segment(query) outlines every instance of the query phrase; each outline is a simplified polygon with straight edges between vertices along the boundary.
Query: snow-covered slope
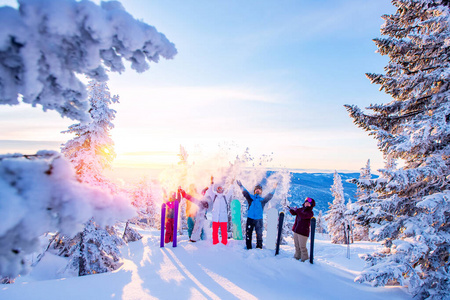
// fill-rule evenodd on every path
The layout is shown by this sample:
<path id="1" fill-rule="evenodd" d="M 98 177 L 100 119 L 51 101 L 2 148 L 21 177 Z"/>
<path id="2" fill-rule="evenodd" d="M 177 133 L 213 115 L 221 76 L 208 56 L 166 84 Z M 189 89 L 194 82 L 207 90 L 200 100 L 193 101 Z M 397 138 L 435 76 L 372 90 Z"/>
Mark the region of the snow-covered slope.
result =
<path id="1" fill-rule="evenodd" d="M 227 246 L 221 244 L 213 246 L 211 240 L 190 243 L 185 235 L 179 237 L 178 247 L 174 248 L 168 243 L 164 249 L 159 247 L 159 230 L 140 230 L 145 238 L 122 248 L 125 264 L 115 272 L 81 277 L 61 278 L 55 271 L 62 267 L 61 258 L 48 254 L 29 275 L 17 279 L 15 284 L 0 286 L 0 299 L 16 300 L 43 299 L 49 300 L 112 299 L 276 299 L 413 299 L 403 288 L 395 287 L 377 288 L 353 282 L 363 267 L 363 263 L 356 254 L 372 251 L 380 245 L 368 242 L 361 242 L 351 245 L 351 259 L 346 259 L 347 245 L 332 245 L 326 236 L 318 235 L 315 246 L 316 250 L 314 264 L 299 262 L 292 258 L 294 247 L 292 240 L 288 240 L 288 244 L 281 247 L 280 255 L 274 257 L 274 251 L 265 249 L 246 250 L 244 241 L 230 240 Z"/>

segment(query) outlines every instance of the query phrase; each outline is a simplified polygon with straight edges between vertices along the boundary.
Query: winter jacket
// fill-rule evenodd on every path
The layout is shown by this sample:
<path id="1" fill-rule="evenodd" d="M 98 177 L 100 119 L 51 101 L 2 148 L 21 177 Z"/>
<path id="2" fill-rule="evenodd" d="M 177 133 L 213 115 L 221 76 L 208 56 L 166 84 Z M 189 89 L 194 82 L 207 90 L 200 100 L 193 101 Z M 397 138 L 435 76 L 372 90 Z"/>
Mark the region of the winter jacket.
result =
<path id="1" fill-rule="evenodd" d="M 208 190 L 205 195 L 209 196 L 209 202 L 212 203 L 212 222 L 228 222 L 228 211 L 231 200 L 234 190 L 233 186 L 230 187 L 227 193 L 217 193 L 214 185 L 212 185 Z"/>
<path id="2" fill-rule="evenodd" d="M 247 217 L 253 219 L 263 219 L 263 210 L 266 203 L 271 200 L 274 194 L 275 190 L 274 190 L 263 198 L 258 194 L 251 195 L 242 185 L 241 188 L 243 195 L 246 199 L 249 205 L 248 209 L 248 213 Z"/>
<path id="3" fill-rule="evenodd" d="M 179 193 L 177 193 L 176 199 L 170 199 L 166 202 L 166 218 L 171 219 L 175 218 L 174 217 L 174 214 L 175 200 L 177 200 L 179 203 L 181 199 L 181 197 Z"/>
<path id="4" fill-rule="evenodd" d="M 304 236 L 309 237 L 310 229 L 310 221 L 314 214 L 312 210 L 313 207 L 304 207 L 304 206 L 300 208 L 292 208 L 288 211 L 293 215 L 296 215 L 296 217 L 292 230 L 296 233 Z"/>

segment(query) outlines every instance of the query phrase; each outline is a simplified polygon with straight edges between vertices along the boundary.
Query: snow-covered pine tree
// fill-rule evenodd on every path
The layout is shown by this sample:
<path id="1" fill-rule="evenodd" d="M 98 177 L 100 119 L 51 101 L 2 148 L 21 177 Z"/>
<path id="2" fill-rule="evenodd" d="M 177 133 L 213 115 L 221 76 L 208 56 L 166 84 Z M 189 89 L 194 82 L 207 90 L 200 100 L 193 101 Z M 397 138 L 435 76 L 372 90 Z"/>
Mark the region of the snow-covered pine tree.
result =
<path id="1" fill-rule="evenodd" d="M 105 82 L 98 82 L 91 80 L 88 84 L 88 91 L 90 106 L 89 112 L 92 120 L 90 123 L 81 123 L 70 126 L 66 133 L 74 133 L 75 137 L 64 144 L 62 148 L 62 152 L 71 162 L 74 166 L 76 171 L 77 177 L 83 182 L 110 192 L 115 194 L 116 190 L 115 185 L 108 180 L 103 174 L 104 169 L 109 168 L 115 156 L 114 143 L 111 138 L 109 132 L 114 126 L 112 122 L 114 120 L 116 111 L 110 108 L 109 105 L 118 102 L 118 96 L 111 96 L 108 86 Z M 121 243 L 119 238 L 114 233 L 112 236 L 108 230 L 97 225 L 93 219 L 91 219 L 81 234 L 81 238 L 77 240 L 77 248 L 80 254 L 72 253 L 78 263 L 80 276 L 89 274 L 100 273 L 114 270 L 118 266 L 117 261 L 120 256 L 120 252 L 117 246 Z M 108 245 L 102 245 L 102 238 L 108 237 L 105 241 Z M 119 244 L 110 243 L 110 241 L 115 241 Z M 73 245 L 73 240 L 68 242 Z M 97 263 L 94 261 L 102 261 Z"/>
<path id="2" fill-rule="evenodd" d="M 111 234 L 106 230 L 98 227 L 91 219 L 86 225 L 84 230 L 75 238 L 80 243 L 76 243 L 69 252 L 70 259 L 69 266 L 73 269 L 78 271 L 78 275 L 81 276 L 92 274 L 103 273 L 116 269 L 121 266 L 122 263 L 120 262 L 121 254 L 117 246 L 124 242 L 118 238 L 116 234 Z"/>
<path id="3" fill-rule="evenodd" d="M 374 182 L 370 179 L 372 179 L 370 164 L 370 158 L 367 162 L 365 167 L 361 168 L 360 175 L 358 179 L 351 179 L 347 182 L 353 183 L 357 185 L 357 190 L 355 196 L 357 200 L 352 206 L 348 208 L 347 214 L 350 222 L 354 225 L 353 230 L 353 236 L 356 241 L 369 241 L 369 226 L 367 214 L 370 209 L 373 198 L 377 195 L 373 193 L 374 186 Z"/>
<path id="4" fill-rule="evenodd" d="M 158 210 L 156 206 L 154 197 L 153 195 L 154 191 L 152 183 L 146 178 L 142 178 L 136 185 L 132 187 L 129 193 L 132 201 L 132 205 L 137 209 L 138 216 L 131 221 L 131 222 L 141 226 L 144 224 L 148 227 L 156 228 L 160 220 L 159 219 Z"/>
<path id="5" fill-rule="evenodd" d="M 355 222 L 354 220 L 349 213 L 349 212 L 352 208 L 353 203 L 352 202 L 350 198 L 349 198 L 347 203 L 346 206 L 346 210 L 345 214 L 348 226 L 347 227 L 347 232 L 349 240 L 352 244 L 354 241 L 354 234 Z"/>
<path id="6" fill-rule="evenodd" d="M 384 209 L 383 209 L 385 197 L 377 195 L 380 194 L 392 193 L 390 187 L 396 185 L 395 182 L 391 181 L 393 172 L 395 171 L 396 165 L 395 160 L 388 156 L 385 161 L 385 168 L 377 170 L 381 173 L 381 176 L 375 179 L 366 179 L 362 180 L 356 179 L 351 179 L 347 181 L 356 184 L 360 190 L 367 191 L 372 191 L 366 196 L 364 196 L 356 202 L 348 213 L 350 215 L 355 215 L 357 224 L 360 226 L 368 228 L 368 240 L 375 241 L 383 240 L 386 236 L 384 232 L 376 229 L 383 223 L 393 219 L 393 214 Z"/>
<path id="7" fill-rule="evenodd" d="M 403 165 L 400 169 L 385 173 L 386 182 L 378 192 L 381 199 L 377 209 L 387 216 L 376 229 L 378 238 L 383 240 L 384 250 L 365 257 L 369 265 L 356 280 L 361 282 L 368 281 L 376 285 L 395 283 L 408 286 L 410 292 L 422 299 L 448 299 L 450 295 L 450 265 L 449 261 L 450 245 L 450 176 L 450 119 L 449 90 L 450 81 L 449 70 L 450 33 L 449 26 L 450 5 L 448 0 L 396 0 L 391 2 L 398 8 L 394 14 L 382 16 L 385 21 L 380 32 L 387 37 L 375 39 L 380 54 L 389 56 L 389 63 L 385 68 L 386 74 L 366 74 L 373 83 L 380 84 L 382 89 L 394 98 L 390 103 L 370 106 L 371 113 L 365 113 L 355 106 L 346 106 L 355 123 L 375 137 L 382 152 L 392 158 L 402 160 Z"/>
<path id="8" fill-rule="evenodd" d="M 317 233 L 322 233 L 320 234 L 326 233 L 326 224 L 324 223 L 324 219 L 322 210 L 320 210 L 318 215 L 316 217 L 316 229 Z"/>
<path id="9" fill-rule="evenodd" d="M 328 224 L 328 231 L 331 237 L 331 242 L 337 244 L 342 244 L 346 243 L 345 236 L 346 235 L 348 222 L 345 215 L 346 209 L 343 187 L 341 177 L 336 170 L 334 176 L 334 181 L 332 186 L 331 191 L 334 198 L 333 203 L 329 203 L 329 211 L 325 218 Z"/>
<path id="10" fill-rule="evenodd" d="M 92 121 L 88 123 L 81 123 L 70 126 L 68 130 L 62 133 L 72 133 L 76 136 L 64 144 L 61 151 L 72 163 L 75 167 L 76 173 L 81 180 L 89 185 L 102 187 L 114 192 L 115 188 L 113 184 L 103 176 L 103 172 L 106 168 L 110 168 L 112 162 L 116 155 L 114 149 L 114 143 L 110 136 L 109 131 L 114 128 L 113 121 L 117 112 L 109 107 L 112 103 L 118 103 L 118 95 L 111 96 L 108 86 L 105 82 L 98 82 L 92 79 L 88 84 L 88 91 L 90 106 L 89 111 Z"/>
<path id="11" fill-rule="evenodd" d="M 126 222 L 126 224 L 122 238 L 126 243 L 131 242 L 137 241 L 141 239 L 142 239 L 143 236 L 137 231 L 133 228 L 131 227 L 130 222 Z"/>

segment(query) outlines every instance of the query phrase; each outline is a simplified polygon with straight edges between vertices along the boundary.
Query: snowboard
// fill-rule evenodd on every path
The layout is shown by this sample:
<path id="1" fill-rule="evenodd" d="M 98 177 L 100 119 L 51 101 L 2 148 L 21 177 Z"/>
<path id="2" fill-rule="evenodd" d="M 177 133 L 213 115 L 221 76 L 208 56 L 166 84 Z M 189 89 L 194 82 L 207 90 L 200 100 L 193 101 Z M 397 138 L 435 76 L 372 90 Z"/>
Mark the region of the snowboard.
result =
<path id="1" fill-rule="evenodd" d="M 241 223 L 241 204 L 239 200 L 236 199 L 231 201 L 231 213 L 232 231 L 232 235 L 233 239 L 238 240 L 243 240 L 243 237 Z"/>
<path id="2" fill-rule="evenodd" d="M 277 232 L 277 228 L 278 212 L 276 208 L 269 208 L 267 212 L 267 223 L 266 244 L 266 248 L 271 250 L 275 250 L 276 246 Z"/>
<path id="3" fill-rule="evenodd" d="M 173 247 L 177 247 L 177 232 L 178 218 L 179 202 L 180 201 L 176 200 L 174 202 L 174 220 L 173 237 Z"/>
<path id="4" fill-rule="evenodd" d="M 310 226 L 310 263 L 313 264 L 314 254 L 314 244 L 315 234 L 316 220 L 313 216 L 311 219 Z"/>
<path id="5" fill-rule="evenodd" d="M 165 224 L 165 219 L 166 205 L 164 202 L 161 207 L 161 234 L 160 247 L 164 247 L 164 242 Z"/>
<path id="6" fill-rule="evenodd" d="M 282 237 L 282 233 L 284 218 L 284 212 L 280 212 L 278 219 L 278 232 L 277 237 L 276 248 L 275 255 L 278 255 L 279 253 L 279 248 L 281 243 Z"/>

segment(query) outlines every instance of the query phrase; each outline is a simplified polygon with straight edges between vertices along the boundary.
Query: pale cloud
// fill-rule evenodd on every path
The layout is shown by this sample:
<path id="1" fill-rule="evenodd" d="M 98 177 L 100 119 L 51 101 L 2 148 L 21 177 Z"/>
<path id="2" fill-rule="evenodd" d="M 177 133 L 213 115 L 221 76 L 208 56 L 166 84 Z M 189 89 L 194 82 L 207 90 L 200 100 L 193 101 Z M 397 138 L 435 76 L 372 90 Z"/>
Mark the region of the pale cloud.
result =
<path id="1" fill-rule="evenodd" d="M 152 107 L 162 107 L 170 105 L 174 103 L 187 103 L 190 105 L 200 105 L 217 102 L 244 101 L 270 103 L 280 103 L 286 101 L 285 95 L 275 93 L 268 91 L 264 92 L 264 88 L 245 88 L 221 86 L 169 86 L 165 87 L 151 86 L 133 86 L 127 85 L 121 86 L 115 85 L 113 89 L 121 95 L 126 95 L 126 98 L 139 99 L 144 98 L 148 100 L 160 100 L 152 102 Z"/>
<path id="2" fill-rule="evenodd" d="M 31 154 L 35 153 L 39 150 L 54 150 L 59 151 L 62 142 L 54 141 L 43 141 L 21 140 L 0 140 L 0 154 L 9 153 L 16 153 Z"/>
<path id="3" fill-rule="evenodd" d="M 121 155 L 128 156 L 143 156 L 162 155 L 176 155 L 177 153 L 173 151 L 140 151 L 136 152 L 126 152 Z"/>

